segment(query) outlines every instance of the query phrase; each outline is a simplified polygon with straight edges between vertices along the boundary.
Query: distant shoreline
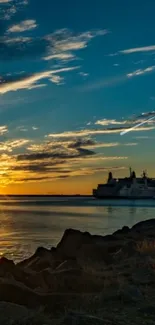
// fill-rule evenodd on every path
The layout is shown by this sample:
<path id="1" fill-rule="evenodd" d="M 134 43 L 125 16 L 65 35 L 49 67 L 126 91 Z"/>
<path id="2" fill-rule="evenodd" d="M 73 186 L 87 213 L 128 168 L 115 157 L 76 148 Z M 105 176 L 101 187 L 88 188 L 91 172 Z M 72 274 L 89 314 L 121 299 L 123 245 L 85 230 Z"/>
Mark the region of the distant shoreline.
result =
<path id="1" fill-rule="evenodd" d="M 73 195 L 58 195 L 46 194 L 48 195 L 44 194 L 43 195 L 39 194 L 41 195 L 34 194 L 30 195 L 32 194 L 18 194 L 20 195 L 16 194 L 0 194 L 1 199 L 3 197 L 7 197 L 5 196 L 10 197 L 94 197 L 91 195 L 79 195 L 81 194 Z"/>

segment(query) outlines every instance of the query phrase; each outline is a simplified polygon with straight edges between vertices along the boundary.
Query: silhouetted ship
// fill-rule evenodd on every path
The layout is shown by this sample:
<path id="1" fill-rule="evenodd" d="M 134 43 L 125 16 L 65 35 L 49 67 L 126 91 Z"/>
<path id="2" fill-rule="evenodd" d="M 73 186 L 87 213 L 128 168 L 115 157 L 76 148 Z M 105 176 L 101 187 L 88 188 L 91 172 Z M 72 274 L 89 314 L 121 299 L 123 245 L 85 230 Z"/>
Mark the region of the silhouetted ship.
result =
<path id="1" fill-rule="evenodd" d="M 111 172 L 110 171 L 109 176 L 106 184 L 98 184 L 98 185 L 97 189 L 93 189 L 93 196 L 97 198 L 104 199 L 154 199 L 155 197 L 155 178 L 151 178 L 147 177 L 146 172 L 143 172 L 143 173 L 142 177 L 138 178 L 136 177 L 136 173 L 130 169 L 130 175 L 129 177 L 121 178 L 113 178 L 113 176 Z"/>

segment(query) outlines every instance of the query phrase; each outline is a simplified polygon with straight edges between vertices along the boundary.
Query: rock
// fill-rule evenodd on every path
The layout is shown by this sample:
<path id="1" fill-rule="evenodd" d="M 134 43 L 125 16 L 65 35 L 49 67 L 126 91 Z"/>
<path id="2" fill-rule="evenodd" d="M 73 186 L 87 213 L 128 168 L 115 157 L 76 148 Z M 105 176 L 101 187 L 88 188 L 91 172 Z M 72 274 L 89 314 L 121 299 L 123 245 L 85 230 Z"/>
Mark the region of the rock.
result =
<path id="1" fill-rule="evenodd" d="M 118 292 L 118 295 L 121 300 L 121 301 L 126 303 L 142 301 L 143 300 L 143 296 L 139 288 L 134 285 L 124 285 L 126 286 L 122 286 Z"/>
<path id="2" fill-rule="evenodd" d="M 82 313 L 73 312 L 69 312 L 64 318 L 60 324 L 61 325 L 103 325 L 107 324 L 112 325 L 112 323 L 111 322 L 107 322 L 103 319 L 95 316 Z"/>
<path id="3" fill-rule="evenodd" d="M 75 260 L 71 259 L 70 260 L 66 260 L 60 264 L 56 267 L 55 271 L 59 270 L 74 269 L 81 269 L 80 265 L 77 263 L 76 258 Z"/>
<path id="4" fill-rule="evenodd" d="M 82 232 L 78 230 L 71 229 L 67 229 L 64 234 L 61 240 L 57 246 L 56 248 L 57 254 L 62 254 L 60 255 L 64 257 L 64 259 L 72 258 L 76 258 L 77 257 L 77 253 L 79 254 L 80 249 L 82 250 L 85 244 L 86 245 L 91 245 L 91 247 L 98 245 L 98 247 L 102 247 L 102 249 L 106 248 L 106 251 L 115 251 L 115 246 L 121 245 L 115 243 L 117 239 L 116 236 L 111 235 L 103 236 L 95 235 L 91 235 L 87 232 Z"/>
<path id="5" fill-rule="evenodd" d="M 115 236 L 119 235 L 120 237 L 120 235 L 123 236 L 129 233 L 130 232 L 130 228 L 126 226 L 122 227 L 122 229 L 120 229 L 114 232 L 113 235 L 114 236 Z"/>
<path id="6" fill-rule="evenodd" d="M 62 262 L 61 258 L 59 257 L 57 261 L 55 254 L 51 251 L 42 247 L 41 247 L 37 249 L 34 255 L 27 259 L 17 264 L 20 268 L 39 272 L 44 269 L 49 268 L 53 269 Z"/>
<path id="7" fill-rule="evenodd" d="M 150 316 L 152 315 L 155 316 L 155 307 L 152 305 L 153 306 L 149 305 L 144 307 L 139 308 L 138 312 L 139 310 L 139 313 Z"/>
<path id="8" fill-rule="evenodd" d="M 25 286 L 22 284 L 15 281 L 9 281 L 5 279 L 3 281 L 1 278 L 0 283 L 0 301 L 3 301 L 25 306 L 29 308 L 35 308 L 41 305 L 41 301 L 42 301 L 41 297 L 38 295 L 33 291 L 29 289 Z"/>
<path id="9" fill-rule="evenodd" d="M 11 324 L 13 322 L 17 324 L 21 320 L 27 318 L 31 313 L 31 311 L 23 306 L 18 305 L 10 303 L 2 302 L 0 302 L 0 324 L 6 325 Z"/>
<path id="10" fill-rule="evenodd" d="M 151 269 L 147 267 L 140 267 L 140 268 L 135 270 L 132 274 L 132 279 L 133 283 L 135 283 L 137 285 L 154 285 L 155 283 L 155 274 L 154 270 Z"/>
<path id="11" fill-rule="evenodd" d="M 14 320 L 13 319 L 11 323 L 10 322 L 9 325 L 49 325 L 53 324 L 51 317 L 43 312 L 42 310 L 35 310 L 34 312 L 32 311 L 28 313 L 26 317 L 19 318 L 18 321 Z M 7 324 L 6 325 L 8 325 L 8 322 Z M 6 324 L 2 324 L 4 325 Z"/>
<path id="12" fill-rule="evenodd" d="M 61 240 L 57 246 L 56 248 L 59 253 L 63 254 L 66 258 L 75 257 L 76 257 L 76 253 L 79 248 L 80 248 L 82 244 L 91 243 L 91 235 L 88 233 L 83 233 L 77 230 L 69 229 L 67 229 L 64 234 Z"/>
<path id="13" fill-rule="evenodd" d="M 13 261 L 7 260 L 6 258 L 2 258 L 0 261 L 0 277 L 3 278 L 10 280 L 14 280 L 25 285 L 26 286 L 32 289 L 35 289 L 41 286 L 45 291 L 45 284 L 43 278 L 41 278 L 40 274 L 35 272 L 29 272 L 29 270 L 24 270 L 19 267 L 19 266 L 14 264 Z"/>
<path id="14" fill-rule="evenodd" d="M 132 233 L 133 231 L 140 232 L 146 232 L 146 233 L 150 231 L 151 232 L 153 231 L 155 235 L 155 219 L 150 219 L 148 220 L 142 221 L 133 226 L 131 229 Z"/>
<path id="15" fill-rule="evenodd" d="M 58 313 L 58 314 L 63 311 L 64 313 L 65 308 L 70 308 L 74 307 L 74 308 L 79 304 L 81 303 L 81 294 L 74 293 L 70 294 L 67 292 L 61 293 L 45 294 L 41 294 L 37 293 L 32 290 L 29 289 L 23 285 L 14 281 L 9 281 L 0 279 L 0 302 L 7 302 L 19 305 L 24 306 L 31 309 L 39 309 L 40 307 L 44 308 L 47 313 Z"/>
<path id="16" fill-rule="evenodd" d="M 15 265 L 13 261 L 8 259 L 4 257 L 3 256 L 0 260 L 0 276 L 4 276 L 8 273 L 10 273 L 15 269 Z"/>
<path id="17" fill-rule="evenodd" d="M 90 244 L 84 245 L 83 244 L 77 252 L 77 260 L 78 264 L 82 267 L 84 267 L 92 265 L 92 267 L 96 265 L 94 264 L 102 264 L 103 267 L 103 264 L 111 264 L 113 260 L 112 257 L 113 256 L 109 254 L 108 250 L 104 245 Z"/>
<path id="18" fill-rule="evenodd" d="M 119 260 L 118 261 L 125 259 L 123 258 L 127 258 L 134 257 L 135 255 L 139 255 L 139 254 L 137 250 L 137 246 L 135 242 L 130 240 L 131 241 L 129 241 L 122 246 L 121 249 L 118 250 L 114 255 L 115 260 Z"/>
<path id="19" fill-rule="evenodd" d="M 83 271 L 84 270 L 76 269 L 67 269 L 65 270 L 50 272 L 50 270 L 46 270 L 42 271 L 42 275 L 46 284 L 49 293 L 81 293 L 98 292 L 102 290 L 103 284 L 103 280 L 98 278 L 93 275 Z"/>

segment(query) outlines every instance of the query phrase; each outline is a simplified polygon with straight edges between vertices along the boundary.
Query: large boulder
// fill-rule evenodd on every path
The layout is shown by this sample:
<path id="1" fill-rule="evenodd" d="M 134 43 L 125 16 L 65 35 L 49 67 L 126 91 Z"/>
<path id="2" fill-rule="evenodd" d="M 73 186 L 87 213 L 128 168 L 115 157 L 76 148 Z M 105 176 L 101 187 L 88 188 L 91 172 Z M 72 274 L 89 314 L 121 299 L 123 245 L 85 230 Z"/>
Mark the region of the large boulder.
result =
<path id="1" fill-rule="evenodd" d="M 57 257 L 55 251 L 52 251 L 42 247 L 39 247 L 36 251 L 34 255 L 33 255 L 29 258 L 23 261 L 18 263 L 17 265 L 21 268 L 25 270 L 30 270 L 34 271 L 39 272 L 44 269 L 49 268 L 53 269 L 57 267 L 62 261 L 61 257 Z"/>
<path id="2" fill-rule="evenodd" d="M 85 244 L 90 243 L 92 242 L 91 237 L 92 236 L 88 233 L 82 233 L 81 231 L 72 229 L 67 229 L 64 234 L 61 240 L 57 246 L 56 248 L 58 253 L 63 255 L 64 257 L 69 258 L 76 257 L 76 254 L 81 245 L 85 243 Z"/>
<path id="3" fill-rule="evenodd" d="M 58 244 L 56 248 L 57 255 L 58 254 L 62 254 L 60 255 L 64 257 L 64 259 L 72 258 L 76 258 L 79 251 L 85 245 L 91 245 L 92 248 L 94 244 L 95 245 L 98 245 L 104 249 L 104 245 L 106 247 L 106 251 L 108 250 L 115 251 L 115 246 L 120 246 L 117 236 L 109 235 L 105 236 L 95 235 L 91 235 L 90 233 L 86 232 L 82 232 L 78 230 L 71 229 L 67 229 L 64 234 L 61 240 Z"/>
<path id="4" fill-rule="evenodd" d="M 150 219 L 148 220 L 142 221 L 134 225 L 131 229 L 132 232 L 136 232 L 134 231 L 146 234 L 150 232 L 151 233 L 153 232 L 155 236 L 155 219 Z"/>

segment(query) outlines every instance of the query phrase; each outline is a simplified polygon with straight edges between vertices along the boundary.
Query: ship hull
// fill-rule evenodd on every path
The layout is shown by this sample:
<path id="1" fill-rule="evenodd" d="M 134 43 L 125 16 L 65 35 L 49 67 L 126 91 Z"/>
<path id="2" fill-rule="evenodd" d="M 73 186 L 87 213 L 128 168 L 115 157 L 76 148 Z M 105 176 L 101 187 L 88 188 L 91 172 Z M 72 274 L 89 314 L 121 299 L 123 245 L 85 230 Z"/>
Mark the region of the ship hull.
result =
<path id="1" fill-rule="evenodd" d="M 144 200 L 142 199 L 146 200 L 155 199 L 155 197 L 153 196 L 96 196 L 98 195 L 94 196 L 96 199 L 107 200 L 107 199 L 110 200 L 114 200 L 112 199 L 117 200 Z"/>

